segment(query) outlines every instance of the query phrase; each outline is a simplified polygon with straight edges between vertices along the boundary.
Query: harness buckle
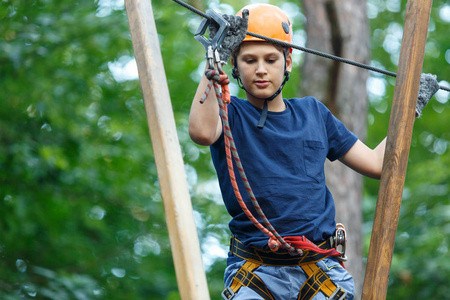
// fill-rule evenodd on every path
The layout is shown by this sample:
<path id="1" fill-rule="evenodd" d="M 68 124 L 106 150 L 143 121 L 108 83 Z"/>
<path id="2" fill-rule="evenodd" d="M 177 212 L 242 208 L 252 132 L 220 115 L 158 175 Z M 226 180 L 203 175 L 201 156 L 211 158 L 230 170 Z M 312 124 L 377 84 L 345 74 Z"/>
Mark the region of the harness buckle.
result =
<path id="1" fill-rule="evenodd" d="M 343 224 L 339 223 L 336 224 L 336 229 L 334 237 L 333 236 L 334 247 L 340 254 L 341 255 L 337 258 L 342 261 L 347 261 L 346 251 L 346 247 L 347 237 L 345 228 Z M 337 250 L 340 245 L 341 247 L 341 251 Z"/>
<path id="2" fill-rule="evenodd" d="M 345 299 L 347 295 L 347 291 L 343 290 L 340 286 L 337 286 L 337 287 L 333 293 L 330 296 L 327 300 L 345 300 Z M 341 292 L 342 292 L 342 295 L 339 296 L 338 293 Z M 339 298 L 335 298 L 338 297 L 339 297 Z"/>
<path id="3" fill-rule="evenodd" d="M 233 299 L 235 295 L 235 294 L 231 288 L 229 287 L 228 287 L 221 293 L 222 299 L 227 300 Z"/>

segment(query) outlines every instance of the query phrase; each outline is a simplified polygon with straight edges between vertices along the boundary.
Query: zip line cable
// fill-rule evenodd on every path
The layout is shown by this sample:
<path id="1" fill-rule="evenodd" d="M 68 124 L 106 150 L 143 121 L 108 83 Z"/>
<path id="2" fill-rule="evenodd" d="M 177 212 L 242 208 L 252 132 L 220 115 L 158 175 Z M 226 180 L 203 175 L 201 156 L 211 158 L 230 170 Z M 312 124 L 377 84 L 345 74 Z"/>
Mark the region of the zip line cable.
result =
<path id="1" fill-rule="evenodd" d="M 281 41 L 250 32 L 247 32 L 247 35 L 262 39 L 274 44 L 284 47 L 289 47 L 308 53 L 316 55 L 343 63 L 349 64 L 354 66 L 393 77 L 397 77 L 396 73 L 392 72 L 354 61 L 337 56 L 315 50 L 293 44 L 288 43 Z M 178 4 L 207 19 L 213 21 L 211 17 L 194 7 L 186 3 L 181 0 L 171 0 Z M 440 85 L 438 89 L 444 90 L 450 93 L 450 87 Z"/>

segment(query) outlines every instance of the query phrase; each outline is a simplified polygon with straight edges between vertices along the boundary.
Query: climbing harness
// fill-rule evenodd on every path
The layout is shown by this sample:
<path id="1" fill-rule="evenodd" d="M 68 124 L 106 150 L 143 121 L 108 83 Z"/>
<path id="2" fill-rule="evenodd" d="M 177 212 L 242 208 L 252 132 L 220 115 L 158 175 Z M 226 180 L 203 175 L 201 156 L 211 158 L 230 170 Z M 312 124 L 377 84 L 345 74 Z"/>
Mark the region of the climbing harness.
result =
<path id="1" fill-rule="evenodd" d="M 347 295 L 347 292 L 333 282 L 325 272 L 314 263 L 299 265 L 308 277 L 308 278 L 300 289 L 297 300 L 307 300 L 311 299 L 320 291 L 326 295 L 328 300 L 344 300 Z M 254 291 L 265 300 L 275 300 L 275 299 L 264 283 L 254 272 L 261 264 L 249 261 L 246 261 L 233 278 L 232 284 L 222 292 L 222 298 L 226 300 L 233 299 L 234 295 L 238 292 L 241 287 L 248 287 Z"/>
<path id="2" fill-rule="evenodd" d="M 330 255 L 330 253 L 333 254 L 332 243 L 331 239 L 325 241 L 320 244 L 303 248 L 304 252 L 303 256 L 293 256 L 286 252 L 279 252 L 281 251 L 274 252 L 270 249 L 259 249 L 252 247 L 247 247 L 235 237 L 231 237 L 230 242 L 230 247 L 229 251 L 231 255 L 260 264 L 272 266 L 294 266 L 311 263 L 315 263 Z"/>
<path id="3" fill-rule="evenodd" d="M 257 249 L 253 247 L 247 247 L 236 238 L 233 235 L 230 240 L 230 255 L 238 257 L 246 261 L 234 277 L 231 285 L 223 291 L 222 296 L 225 299 L 232 299 L 233 295 L 238 291 L 240 287 L 246 286 L 257 292 L 264 299 L 273 299 L 270 293 L 266 293 L 267 289 L 265 285 L 252 271 L 261 265 L 274 266 L 300 266 L 307 276 L 307 279 L 300 290 L 298 298 L 304 300 L 311 299 L 317 292 L 322 291 L 330 299 L 345 299 L 347 292 L 335 285 L 326 273 L 315 264 L 328 256 L 336 256 L 343 267 L 342 261 L 346 260 L 345 251 L 346 232 L 344 226 L 339 223 L 336 226 L 336 233 L 328 240 L 317 245 L 309 241 L 303 237 L 285 237 L 285 241 L 302 249 L 304 255 L 298 256 L 294 256 L 286 252 L 274 252 L 269 241 L 269 250 Z M 339 246 L 342 246 L 344 251 L 340 252 L 335 249 Z M 251 270 L 247 269 L 251 266 Z"/>
<path id="4" fill-rule="evenodd" d="M 365 64 L 357 62 L 337 56 L 326 53 L 316 50 L 304 47 L 290 43 L 271 38 L 251 32 L 247 32 L 247 35 L 255 37 L 283 47 L 291 48 L 299 50 L 306 53 L 312 54 L 344 63 L 375 72 L 389 76 L 393 77 L 397 77 L 397 73 L 378 68 Z M 181 0 L 171 0 L 176 3 L 205 18 L 211 20 L 210 16 L 190 5 L 186 3 Z M 450 87 L 440 85 L 439 89 L 445 91 L 450 92 Z"/>
<path id="5" fill-rule="evenodd" d="M 298 266 L 302 268 L 307 278 L 299 291 L 297 299 L 306 300 L 311 299 L 320 291 L 326 295 L 329 299 L 340 300 L 345 299 L 347 292 L 333 282 L 329 276 L 319 267 L 315 264 L 329 255 L 307 250 L 303 256 L 298 256 L 294 257 L 287 253 L 281 253 L 246 247 L 237 239 L 232 236 L 230 244 L 230 253 L 235 256 L 245 259 L 246 261 L 237 272 L 233 278 L 231 285 L 222 292 L 222 299 L 233 299 L 234 295 L 243 286 L 250 288 L 261 296 L 265 300 L 271 300 L 275 299 L 264 283 L 254 272 L 260 265 L 277 266 Z M 325 250 L 330 248 L 332 241 L 328 240 L 315 247 Z"/>

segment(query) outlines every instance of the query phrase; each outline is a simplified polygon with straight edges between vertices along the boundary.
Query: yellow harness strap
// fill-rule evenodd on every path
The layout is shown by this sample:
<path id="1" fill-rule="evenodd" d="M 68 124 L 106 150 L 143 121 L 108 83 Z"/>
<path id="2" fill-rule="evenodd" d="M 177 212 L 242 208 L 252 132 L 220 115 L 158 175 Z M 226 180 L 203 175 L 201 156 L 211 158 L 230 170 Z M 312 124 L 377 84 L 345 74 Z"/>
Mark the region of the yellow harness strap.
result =
<path id="1" fill-rule="evenodd" d="M 231 285 L 226 289 L 222 292 L 222 299 L 232 299 L 237 291 L 243 286 L 248 287 L 257 293 L 265 300 L 275 300 L 274 298 L 264 283 L 253 271 L 262 264 L 246 261 L 238 271 L 234 277 Z"/>
<path id="2" fill-rule="evenodd" d="M 339 287 L 334 284 L 326 273 L 314 263 L 309 264 L 303 265 L 301 267 L 306 274 L 308 278 L 303 285 L 299 293 L 298 300 L 307 300 L 312 299 L 320 290 L 330 299 L 345 299 L 347 293 Z"/>

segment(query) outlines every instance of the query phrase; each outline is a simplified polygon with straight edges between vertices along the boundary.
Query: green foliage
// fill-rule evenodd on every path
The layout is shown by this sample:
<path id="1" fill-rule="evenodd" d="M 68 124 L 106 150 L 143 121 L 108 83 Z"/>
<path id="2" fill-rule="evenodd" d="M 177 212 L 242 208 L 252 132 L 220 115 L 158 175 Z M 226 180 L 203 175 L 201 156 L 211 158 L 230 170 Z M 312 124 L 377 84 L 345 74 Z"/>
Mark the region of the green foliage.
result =
<path id="1" fill-rule="evenodd" d="M 139 83 L 137 79 L 120 79 L 114 71 L 114 66 L 123 67 L 133 56 L 125 8 L 116 1 L 71 0 L 67 1 L 45 0 L 3 0 L 0 9 L 0 89 L 2 93 L 0 115 L 0 282 L 0 299 L 179 299 L 162 203 Z M 449 170 L 448 97 L 442 96 L 429 105 L 415 125 L 397 242 L 388 297 L 394 299 L 433 298 L 449 299 L 445 289 L 450 273 L 448 248 L 449 218 Z M 204 51 L 202 46 L 193 39 L 193 33 L 202 19 L 171 1 L 153 1 L 153 7 L 184 160 L 212 299 L 216 299 L 221 290 L 228 238 L 228 216 L 220 198 L 208 148 L 194 145 L 187 134 L 188 113 L 195 91 Z M 424 71 L 437 74 L 439 79 L 450 79 L 449 57 L 448 22 L 439 17 L 440 10 L 446 5 L 445 0 L 435 0 L 424 66 Z M 382 45 L 397 23 L 401 27 L 404 9 L 388 11 L 385 1 L 368 1 L 377 7 L 377 17 L 371 19 L 372 29 L 373 61 L 387 69 L 395 71 L 394 54 Z M 371 100 L 369 144 L 376 144 L 386 134 L 394 81 L 383 77 L 387 92 Z M 368 235 L 379 182 L 367 180 L 366 185 L 365 218 Z M 243 5 L 240 1 L 195 1 L 201 10 L 211 7 L 232 14 Z M 303 19 L 299 12 L 294 23 L 300 33 Z M 288 94 L 296 94 L 295 84 L 287 84 Z M 270 3 L 297 6 L 280 0 Z M 293 74 L 291 81 L 299 80 L 301 74 Z"/>
<path id="2" fill-rule="evenodd" d="M 150 295 L 160 299 L 177 288 L 152 153 L 138 81 L 116 82 L 108 65 L 124 56 L 133 56 L 126 17 L 122 8 L 104 17 L 97 16 L 98 6 L 92 1 L 35 1 L 31 3 L 20 1 L 3 1 L 1 29 L 5 38 L 0 41 L 1 88 L 3 95 L 0 126 L 0 147 L 1 181 L 0 224 L 1 228 L 0 293 L 4 297 L 32 297 L 34 293 L 39 297 L 53 299 L 140 299 Z"/>

